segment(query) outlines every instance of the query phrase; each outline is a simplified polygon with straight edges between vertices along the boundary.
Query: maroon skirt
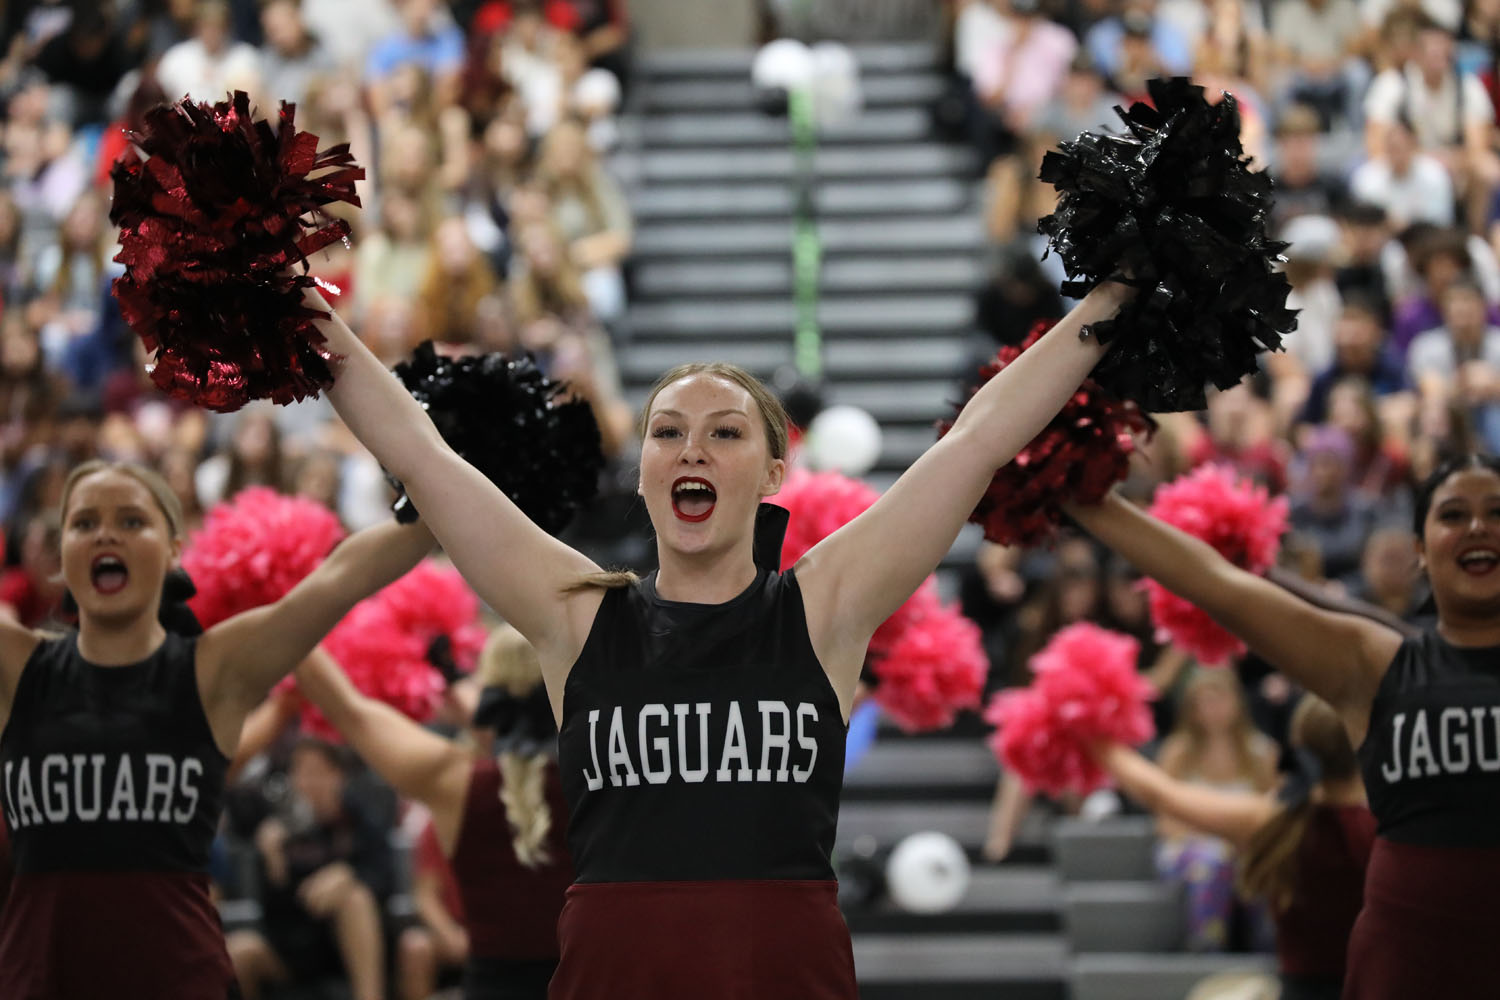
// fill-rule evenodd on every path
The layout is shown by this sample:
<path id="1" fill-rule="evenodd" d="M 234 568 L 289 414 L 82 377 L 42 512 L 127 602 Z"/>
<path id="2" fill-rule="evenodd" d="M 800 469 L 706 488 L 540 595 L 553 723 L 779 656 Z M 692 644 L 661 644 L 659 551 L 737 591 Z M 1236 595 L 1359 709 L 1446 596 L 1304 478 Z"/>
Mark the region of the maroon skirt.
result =
<path id="1" fill-rule="evenodd" d="M 1475 1000 L 1482 997 L 1500 997 L 1500 849 L 1417 847 L 1377 839 L 1371 856 L 1362 909 L 1351 936 L 1343 1000 Z"/>
<path id="2" fill-rule="evenodd" d="M 858 997 L 849 932 L 837 905 L 836 881 L 776 881 L 740 881 L 578 884 L 569 888 L 558 926 L 561 959 L 549 991 L 549 1000 L 852 1000 Z"/>
<path id="3" fill-rule="evenodd" d="M 111 1000 L 219 1000 L 239 995 L 217 911 L 210 898 L 206 874 L 134 872 L 69 872 L 15 876 L 0 922 L 0 996 L 7 1000 L 68 1000 L 88 998 Z"/>

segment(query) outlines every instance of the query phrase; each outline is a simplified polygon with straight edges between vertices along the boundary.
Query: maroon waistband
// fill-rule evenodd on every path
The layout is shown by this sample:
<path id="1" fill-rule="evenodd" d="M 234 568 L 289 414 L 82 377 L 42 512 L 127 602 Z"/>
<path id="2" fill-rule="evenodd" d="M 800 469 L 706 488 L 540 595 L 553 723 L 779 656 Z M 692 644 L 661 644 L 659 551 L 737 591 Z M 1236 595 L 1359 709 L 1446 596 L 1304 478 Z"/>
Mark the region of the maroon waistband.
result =
<path id="1" fill-rule="evenodd" d="M 1377 837 L 1373 847 L 1365 885 L 1365 906 L 1398 906 L 1446 918 L 1458 913 L 1491 912 L 1500 896 L 1500 848 L 1438 847 L 1404 844 Z"/>

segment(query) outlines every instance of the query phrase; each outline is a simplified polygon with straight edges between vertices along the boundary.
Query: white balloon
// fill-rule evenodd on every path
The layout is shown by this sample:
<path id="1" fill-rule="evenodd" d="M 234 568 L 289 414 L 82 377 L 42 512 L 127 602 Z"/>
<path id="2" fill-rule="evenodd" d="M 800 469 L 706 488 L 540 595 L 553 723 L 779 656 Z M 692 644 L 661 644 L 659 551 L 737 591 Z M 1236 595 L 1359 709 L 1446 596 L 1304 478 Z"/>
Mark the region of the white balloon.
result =
<path id="1" fill-rule="evenodd" d="M 753 84 L 758 88 L 791 90 L 811 85 L 815 71 L 813 53 L 804 43 L 795 39 L 783 38 L 768 43 L 759 50 L 752 64 L 751 75 Z"/>
<path id="2" fill-rule="evenodd" d="M 814 45 L 811 51 L 814 68 L 814 103 L 819 124 L 827 124 L 842 121 L 855 115 L 863 105 L 858 62 L 852 50 L 840 42 L 825 41 Z"/>
<path id="3" fill-rule="evenodd" d="M 898 844 L 888 860 L 886 872 L 888 889 L 892 899 L 904 910 L 915 913 L 933 914 L 950 910 L 962 900 L 968 889 L 971 873 L 968 859 L 960 845 L 950 836 L 942 832 L 930 831 L 911 835 Z"/>
<path id="4" fill-rule="evenodd" d="M 822 410 L 809 425 L 804 453 L 810 466 L 818 471 L 835 470 L 850 476 L 859 476 L 869 471 L 880 457 L 882 449 L 882 435 L 879 425 L 869 413 L 858 407 L 847 405 L 835 405 Z"/>

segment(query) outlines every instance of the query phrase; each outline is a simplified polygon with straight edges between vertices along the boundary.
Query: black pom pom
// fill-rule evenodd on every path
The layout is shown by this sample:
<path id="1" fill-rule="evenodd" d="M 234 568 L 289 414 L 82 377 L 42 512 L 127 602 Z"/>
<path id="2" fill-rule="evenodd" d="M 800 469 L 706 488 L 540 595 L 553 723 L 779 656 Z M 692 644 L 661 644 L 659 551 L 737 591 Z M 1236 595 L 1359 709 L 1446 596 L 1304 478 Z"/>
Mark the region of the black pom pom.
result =
<path id="1" fill-rule="evenodd" d="M 1272 268 L 1286 244 L 1267 239 L 1266 216 L 1271 204 L 1271 179 L 1263 172 L 1251 172 L 1240 144 L 1237 102 L 1227 93 L 1217 105 L 1208 105 L 1202 88 L 1183 78 L 1148 82 L 1153 107 L 1138 103 L 1120 114 L 1129 132 L 1121 135 L 1083 134 L 1045 156 L 1040 175 L 1061 193 L 1057 210 L 1038 224 L 1073 280 L 1063 285 L 1064 294 L 1079 295 L 1108 278 L 1124 275 L 1141 290 L 1114 319 L 1093 325 L 1090 332 L 1113 347 L 1091 376 L 1113 394 L 1138 402 L 1148 413 L 1204 409 L 1207 383 L 1225 390 L 1258 369 L 1257 353 L 1281 348 L 1282 336 L 1296 327 L 1295 312 L 1285 306 L 1290 284 Z"/>
<path id="2" fill-rule="evenodd" d="M 559 400 L 567 386 L 548 378 L 528 355 L 510 359 L 499 353 L 444 358 L 428 340 L 417 347 L 412 358 L 394 369 L 405 386 L 424 407 L 451 448 L 495 483 L 531 520 L 551 534 L 557 534 L 596 493 L 603 464 L 599 430 L 589 403 L 579 400 Z M 400 493 L 393 507 L 399 521 L 413 522 L 419 515 L 398 483 Z"/>

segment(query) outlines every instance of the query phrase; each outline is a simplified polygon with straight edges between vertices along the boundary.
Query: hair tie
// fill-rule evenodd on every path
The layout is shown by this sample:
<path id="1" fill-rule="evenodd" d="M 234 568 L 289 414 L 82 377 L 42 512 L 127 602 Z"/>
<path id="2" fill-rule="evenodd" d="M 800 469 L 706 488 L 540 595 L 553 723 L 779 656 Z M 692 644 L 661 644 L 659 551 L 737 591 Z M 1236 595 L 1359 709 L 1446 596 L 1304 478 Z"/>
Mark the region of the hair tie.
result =
<path id="1" fill-rule="evenodd" d="M 427 660 L 441 675 L 446 683 L 450 687 L 465 676 L 458 666 L 454 658 L 451 636 L 441 632 L 429 643 L 425 656 Z"/>
<path id="2" fill-rule="evenodd" d="M 538 684 L 529 694 L 519 697 L 500 685 L 491 685 L 482 690 L 472 723 L 477 728 L 488 728 L 495 730 L 494 753 L 513 752 L 523 756 L 533 756 L 555 743 L 557 732 L 551 705 L 544 685 Z"/>
<path id="3" fill-rule="evenodd" d="M 1322 779 L 1322 763 L 1317 757 L 1305 748 L 1293 747 L 1290 754 L 1290 768 L 1287 773 L 1286 778 L 1278 794 L 1278 800 L 1289 809 L 1299 808 L 1309 801 L 1314 790 Z"/>

